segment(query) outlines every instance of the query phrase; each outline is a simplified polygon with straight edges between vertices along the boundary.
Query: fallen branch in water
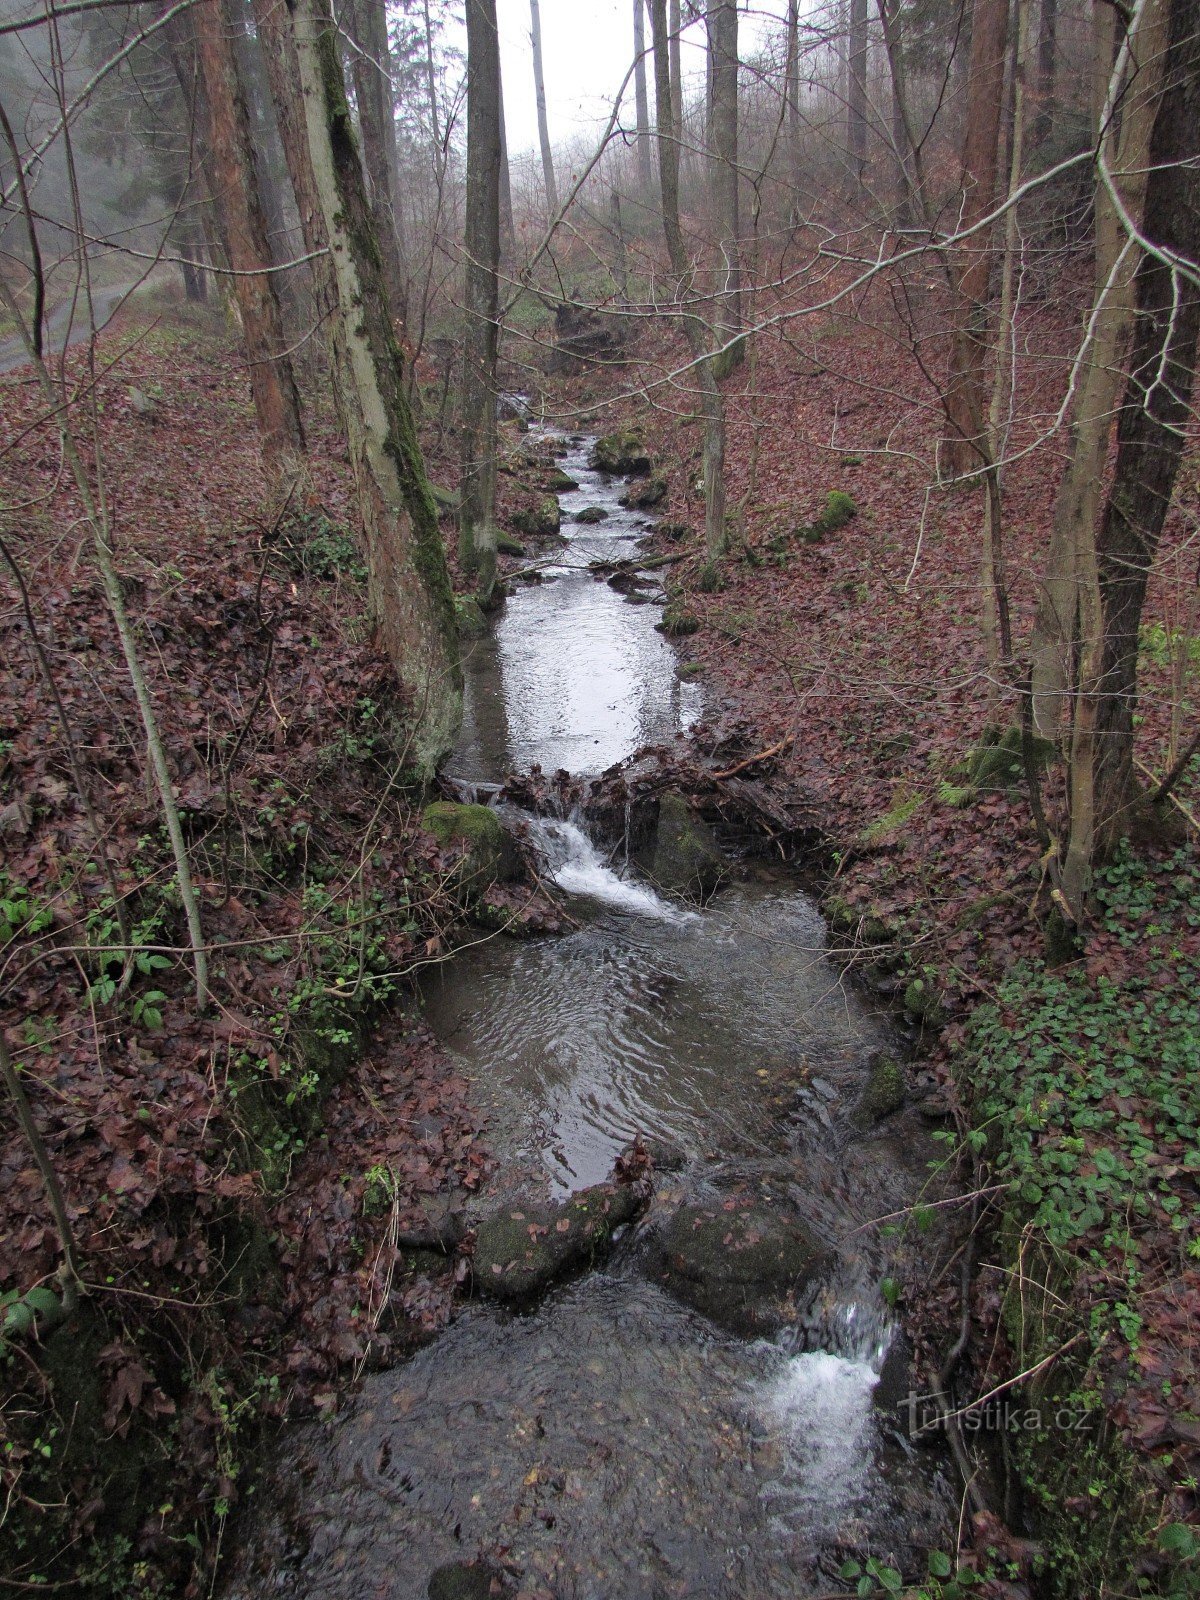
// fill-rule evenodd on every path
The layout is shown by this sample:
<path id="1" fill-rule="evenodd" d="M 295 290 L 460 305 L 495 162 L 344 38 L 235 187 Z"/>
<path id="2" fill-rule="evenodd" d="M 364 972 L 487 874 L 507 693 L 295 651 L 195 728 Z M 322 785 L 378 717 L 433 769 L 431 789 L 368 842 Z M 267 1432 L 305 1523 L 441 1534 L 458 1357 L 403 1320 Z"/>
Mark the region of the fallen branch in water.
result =
<path id="1" fill-rule="evenodd" d="M 749 767 L 779 755 L 794 742 L 795 736 L 794 732 L 789 732 L 786 736 L 773 746 L 743 760 L 730 768 L 711 774 L 715 780 L 729 779 Z"/>

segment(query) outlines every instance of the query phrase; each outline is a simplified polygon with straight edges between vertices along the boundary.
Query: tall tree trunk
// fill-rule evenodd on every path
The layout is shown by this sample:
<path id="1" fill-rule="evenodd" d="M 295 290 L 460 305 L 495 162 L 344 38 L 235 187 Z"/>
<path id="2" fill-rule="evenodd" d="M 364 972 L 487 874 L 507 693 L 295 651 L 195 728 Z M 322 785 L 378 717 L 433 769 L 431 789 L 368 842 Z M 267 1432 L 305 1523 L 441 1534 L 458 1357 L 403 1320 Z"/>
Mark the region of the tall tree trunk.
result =
<path id="1" fill-rule="evenodd" d="M 1161 258 L 1160 250 L 1190 263 L 1193 275 L 1200 258 L 1200 172 L 1194 160 L 1200 117 L 1200 38 L 1193 0 L 1171 0 L 1164 78 L 1151 138 L 1142 232 L 1157 248 L 1144 255 L 1135 280 L 1136 313 L 1126 388 L 1117 426 L 1117 453 L 1113 479 L 1095 543 L 1096 632 L 1085 637 L 1070 769 L 1071 824 L 1062 889 L 1070 911 L 1077 914 L 1090 891 L 1092 866 L 1109 856 L 1129 827 L 1141 797 L 1133 763 L 1139 631 L 1145 594 L 1186 439 L 1200 322 L 1200 288 Z"/>
<path id="2" fill-rule="evenodd" d="M 669 0 L 669 80 L 671 93 L 670 112 L 670 128 L 678 147 L 678 169 L 681 174 L 684 169 L 686 156 L 682 147 L 683 131 L 683 102 L 682 87 L 681 36 L 682 31 L 681 0 Z M 666 112 L 657 104 L 658 98 L 656 88 L 656 121 L 660 127 L 665 127 Z"/>
<path id="3" fill-rule="evenodd" d="M 918 182 L 915 170 L 918 163 L 908 116 L 901 0 L 877 0 L 891 87 L 891 136 L 895 177 L 894 204 L 897 227 L 910 228 L 921 210 L 916 193 Z"/>
<path id="4" fill-rule="evenodd" d="M 1043 144 L 1052 130 L 1057 68 L 1057 22 L 1058 0 L 1041 0 L 1038 51 L 1038 95 L 1039 107 L 1034 130 L 1034 140 L 1037 145 Z"/>
<path id="5" fill-rule="evenodd" d="M 425 51 L 422 63 L 425 77 L 432 146 L 436 161 L 440 154 L 442 141 L 433 48 L 433 34 L 429 0 L 423 0 L 424 34 Z"/>
<path id="6" fill-rule="evenodd" d="M 495 495 L 497 438 L 498 276 L 500 241 L 500 65 L 495 0 L 467 0 L 467 128 L 465 318 L 461 453 L 460 560 L 465 571 L 475 576 L 481 596 L 487 600 L 494 584 L 496 557 Z"/>
<path id="7" fill-rule="evenodd" d="M 284 156 L 299 217 L 305 250 L 312 258 L 308 264 L 311 275 L 315 312 L 327 333 L 334 398 L 338 415 L 346 426 L 345 350 L 340 319 L 337 315 L 337 286 L 309 149 L 294 35 L 286 7 L 277 0 L 253 0 L 255 24 Z"/>
<path id="8" fill-rule="evenodd" d="M 703 471 L 706 518 L 706 551 L 710 565 L 726 551 L 724 458 L 725 454 L 725 420 L 723 400 L 711 359 L 706 352 L 706 325 L 695 310 L 683 311 L 683 326 L 693 361 L 703 423 Z M 678 298 L 691 297 L 690 267 L 681 229 L 679 207 L 679 146 L 674 140 L 659 139 L 659 163 L 662 217 L 670 264 Z M 656 94 L 659 115 L 668 126 L 677 115 L 672 108 L 668 116 L 663 108 L 674 107 L 671 85 L 671 68 L 666 16 L 666 0 L 650 0 Z"/>
<path id="9" fill-rule="evenodd" d="M 948 427 L 943 442 L 941 465 L 947 476 L 956 477 L 985 465 L 985 386 L 989 288 L 993 258 L 991 227 L 973 234 L 957 246 L 957 301 L 945 401 Z M 992 211 L 995 200 L 1007 48 L 1009 0 L 974 0 L 967 119 L 963 145 L 961 223 L 963 230 L 973 227 Z"/>
<path id="10" fill-rule="evenodd" d="M 637 135 L 637 154 L 639 181 L 644 194 L 649 194 L 653 180 L 651 152 L 651 134 L 647 77 L 643 0 L 633 0 L 634 64 Z"/>
<path id="11" fill-rule="evenodd" d="M 709 111 L 711 175 L 711 189 L 719 263 L 717 281 L 716 334 L 719 344 L 731 346 L 718 365 L 728 371 L 744 357 L 744 347 L 739 337 L 742 333 L 738 146 L 738 17 L 736 0 L 709 0 L 708 15 L 711 97 Z"/>
<path id="12" fill-rule="evenodd" d="M 788 220 L 793 223 L 798 220 L 801 167 L 800 148 L 800 112 L 799 21 L 799 0 L 788 0 L 785 35 L 785 64 L 784 81 L 786 138 L 788 179 L 791 191 L 788 209 Z"/>
<path id="13" fill-rule="evenodd" d="M 548 212 L 551 218 L 557 216 L 559 205 L 552 150 L 549 136 L 543 66 L 540 13 L 538 0 L 530 0 L 532 46 L 536 104 L 542 164 L 546 188 Z"/>
<path id="14" fill-rule="evenodd" d="M 242 322 L 252 390 L 265 464 L 272 473 L 285 476 L 293 471 L 305 446 L 298 394 L 286 348 L 278 297 L 271 274 L 262 270 L 272 262 L 257 185 L 246 104 L 238 78 L 232 43 L 233 29 L 225 0 L 203 0 L 191 11 L 209 124 L 208 152 L 217 217 L 227 258 L 234 273 L 234 292 Z"/>
<path id="15" fill-rule="evenodd" d="M 1089 576 L 1089 593 L 1096 593 L 1092 545 L 1121 380 L 1121 359 L 1134 320 L 1134 282 L 1140 251 L 1126 235 L 1112 197 L 1103 182 L 1096 183 L 1094 296 L 1072 429 L 1072 454 L 1057 496 L 1032 641 L 1033 724 L 1041 737 L 1054 738 L 1062 732 L 1071 667 L 1079 631 L 1081 582 Z M 1156 111 L 1166 30 L 1167 0 L 1153 0 L 1141 14 L 1137 30 L 1126 38 L 1114 82 L 1115 17 L 1110 7 L 1097 8 L 1094 20 L 1093 61 L 1095 117 L 1104 156 L 1127 215 L 1139 220 L 1145 203 L 1150 142 Z M 1119 129 L 1114 125 L 1110 106 L 1123 106 Z"/>
<path id="16" fill-rule="evenodd" d="M 292 15 L 311 163 L 334 266 L 350 384 L 350 442 L 368 561 L 369 600 L 379 635 L 409 702 L 412 732 L 409 759 L 420 774 L 429 776 L 452 746 L 461 717 L 462 697 L 454 605 L 436 513 L 406 395 L 403 358 L 394 330 L 354 128 L 347 101 L 335 26 L 327 0 L 293 0 Z"/>
<path id="17" fill-rule="evenodd" d="M 867 0 L 850 0 L 849 13 L 849 69 L 847 115 L 848 147 L 851 165 L 857 182 L 861 184 L 865 181 L 867 160 L 867 85 L 868 21 Z"/>
<path id="18" fill-rule="evenodd" d="M 353 76 L 366 173 L 370 189 L 370 199 L 392 314 L 403 323 L 407 322 L 409 288 L 401 244 L 399 197 L 395 190 L 396 152 L 390 46 L 388 38 L 385 0 L 353 0 L 348 13 L 352 36 Z"/>
<path id="19" fill-rule="evenodd" d="M 503 97 L 503 84 L 497 67 L 497 96 L 498 104 L 500 161 L 499 180 L 500 232 L 503 256 L 511 255 L 515 247 L 516 236 Z"/>
<path id="20" fill-rule="evenodd" d="M 613 187 L 610 196 L 610 216 L 615 245 L 613 276 L 619 299 L 623 305 L 628 303 L 628 257 L 619 191 Z"/>

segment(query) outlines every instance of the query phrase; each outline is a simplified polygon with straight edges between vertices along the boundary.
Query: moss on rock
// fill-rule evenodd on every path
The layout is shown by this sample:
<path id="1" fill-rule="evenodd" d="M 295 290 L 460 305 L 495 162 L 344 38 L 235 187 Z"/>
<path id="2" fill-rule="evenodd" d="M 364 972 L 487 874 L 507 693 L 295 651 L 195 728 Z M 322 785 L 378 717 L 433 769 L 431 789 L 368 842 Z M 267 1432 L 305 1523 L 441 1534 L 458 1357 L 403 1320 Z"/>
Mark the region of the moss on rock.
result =
<path id="1" fill-rule="evenodd" d="M 625 429 L 604 436 L 597 440 L 591 453 L 590 464 L 595 469 L 619 476 L 642 476 L 650 473 L 652 464 L 650 456 L 635 430 Z"/>
<path id="2" fill-rule="evenodd" d="M 857 1126 L 864 1129 L 874 1126 L 899 1110 L 906 1100 L 905 1077 L 900 1063 L 890 1055 L 879 1053 L 872 1059 L 866 1084 L 853 1113 L 853 1120 Z"/>
<path id="3" fill-rule="evenodd" d="M 639 853 L 639 862 L 659 886 L 699 901 L 707 899 L 717 887 L 726 870 L 727 864 L 708 827 L 696 817 L 682 796 L 669 794 L 663 797 L 660 803 L 657 826 L 652 842 Z"/>
<path id="4" fill-rule="evenodd" d="M 424 825 L 445 849 L 460 847 L 460 861 L 456 876 L 459 886 L 475 891 L 483 890 L 489 883 L 510 881 L 519 871 L 519 860 L 515 845 L 494 811 L 485 805 L 438 801 L 427 807 L 423 814 Z"/>
<path id="5" fill-rule="evenodd" d="M 649 509 L 659 504 L 666 498 L 669 488 L 666 478 L 659 475 L 652 475 L 641 480 L 635 481 L 621 497 L 621 504 L 630 509 Z"/>
<path id="6" fill-rule="evenodd" d="M 641 1190 L 626 1184 L 602 1184 L 578 1192 L 560 1205 L 523 1203 L 508 1207 L 486 1220 L 478 1231 L 473 1266 L 474 1284 L 481 1293 L 506 1301 L 525 1300 L 537 1294 L 572 1269 L 592 1260 L 608 1246 L 614 1229 L 633 1220 L 648 1202 Z"/>
<path id="7" fill-rule="evenodd" d="M 656 625 L 659 631 L 670 637 L 686 637 L 699 631 L 700 623 L 697 614 L 678 602 L 672 602 L 665 608 L 660 622 Z"/>
<path id="8" fill-rule="evenodd" d="M 513 514 L 511 520 L 514 530 L 527 537 L 536 538 L 546 537 L 559 533 L 561 524 L 561 514 L 558 502 L 552 495 L 541 498 L 536 506 L 525 508 Z"/>

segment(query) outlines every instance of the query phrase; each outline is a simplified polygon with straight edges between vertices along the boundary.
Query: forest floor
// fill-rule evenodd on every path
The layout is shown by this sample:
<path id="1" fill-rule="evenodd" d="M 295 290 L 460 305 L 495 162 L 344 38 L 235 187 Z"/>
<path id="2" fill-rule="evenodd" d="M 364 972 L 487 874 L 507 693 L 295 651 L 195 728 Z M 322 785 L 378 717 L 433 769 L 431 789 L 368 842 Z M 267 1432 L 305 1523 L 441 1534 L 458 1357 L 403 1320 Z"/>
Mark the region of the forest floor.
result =
<path id="1" fill-rule="evenodd" d="M 65 1189 L 90 1295 L 77 1348 L 46 1347 L 60 1405 L 55 1417 L 33 1364 L 9 1352 L 0 1415 L 12 1580 L 27 1583 L 69 1561 L 82 1596 L 202 1584 L 194 1541 L 218 1528 L 236 1497 L 249 1423 L 303 1404 L 332 1408 L 345 1376 L 407 1348 L 445 1323 L 455 1295 L 450 1261 L 395 1248 L 428 1228 L 431 1209 L 482 1183 L 489 1159 L 466 1088 L 416 1021 L 375 1034 L 371 1019 L 454 943 L 453 864 L 424 830 L 399 778 L 405 762 L 385 665 L 368 636 L 345 453 L 328 416 L 310 420 L 312 481 L 282 509 L 261 474 L 243 373 L 215 318 L 145 324 L 139 311 L 105 333 L 94 376 L 83 353 L 66 363 L 81 395 L 94 394 L 118 551 L 192 843 L 221 1003 L 214 1021 L 195 1018 L 169 854 L 146 778 L 137 715 L 53 431 L 27 372 L 3 379 L 4 541 L 17 560 L 104 829 L 102 848 L 132 920 L 135 962 L 127 984 L 101 848 L 76 800 L 62 719 L 46 689 L 12 571 L 1 570 L 0 939 L 4 1027 Z M 548 406 L 594 430 L 612 415 L 637 422 L 669 482 L 658 539 L 695 632 L 680 642 L 748 753 L 787 742 L 776 772 L 821 810 L 833 864 L 824 899 L 843 960 L 923 1019 L 934 1065 L 961 1112 L 946 1158 L 962 1163 L 992 1231 L 975 1277 L 972 1381 L 980 1394 L 1071 1342 L 1070 1359 L 1041 1370 L 1115 1425 L 1090 1435 L 1048 1534 L 1062 1592 L 1085 1593 L 1123 1528 L 1188 1560 L 1200 1426 L 1193 1337 L 1200 1308 L 1200 1119 L 1194 1066 L 1200 1047 L 1200 892 L 1194 856 L 1177 842 L 1113 869 L 1084 956 L 1053 973 L 1043 968 L 1039 852 L 1027 801 L 1002 758 L 977 782 L 963 762 L 1011 707 L 990 689 L 979 629 L 978 506 L 971 494 L 925 495 L 937 415 L 881 313 L 874 331 L 830 317 L 813 336 L 760 341 L 754 365 L 729 378 L 732 552 L 716 589 L 701 587 L 699 449 L 685 393 L 656 383 L 677 355 L 665 334 L 644 340 L 623 396 L 610 372 L 544 381 Z M 0 1308 L 54 1277 L 60 1246 L 28 1149 L 6 1116 L 0 1153 Z M 1162 770 L 1187 617 L 1187 522 L 1168 528 L 1165 581 L 1152 594 L 1142 756 Z M 1026 638 L 1057 462 L 1042 450 L 1015 466 L 1006 493 L 1016 634 Z M 928 1358 L 954 1340 L 958 1290 L 908 1285 Z M 1029 436 L 1048 407 L 1032 356 L 1021 367 Z M 432 425 L 425 436 L 435 481 L 453 481 L 453 441 Z M 853 496 L 854 514 L 839 529 L 815 530 L 832 490 Z M 501 518 L 537 501 L 537 490 L 501 474 Z M 69 1515 L 46 1520 L 38 1507 L 69 1482 Z M 1047 324 L 1042 356 L 1066 351 L 1071 330 Z M 173 1460 L 170 1503 L 146 1499 Z M 1070 1320 L 1048 1314 L 1053 1295 L 1074 1301 Z M 1062 781 L 1050 769 L 1046 801 L 1054 817 Z M 1181 500 L 1194 509 L 1197 472 L 1189 467 Z M 1025 1470 L 1057 1494 L 1031 1454 Z M 1195 808 L 1200 772 L 1179 795 Z"/>

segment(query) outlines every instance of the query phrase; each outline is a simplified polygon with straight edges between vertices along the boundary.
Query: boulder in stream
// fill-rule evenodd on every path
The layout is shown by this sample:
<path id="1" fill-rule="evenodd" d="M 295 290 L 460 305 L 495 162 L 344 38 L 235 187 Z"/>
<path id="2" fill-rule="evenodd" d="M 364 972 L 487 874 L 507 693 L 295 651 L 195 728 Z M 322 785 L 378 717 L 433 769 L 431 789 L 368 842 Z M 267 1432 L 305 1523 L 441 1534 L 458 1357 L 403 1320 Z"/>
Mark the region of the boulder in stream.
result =
<path id="1" fill-rule="evenodd" d="M 589 461 L 593 468 L 617 476 L 645 476 L 651 472 L 651 458 L 635 431 L 626 429 L 599 438 L 593 447 Z"/>
<path id="2" fill-rule="evenodd" d="M 505 1301 L 529 1300 L 574 1268 L 594 1260 L 608 1247 L 615 1229 L 634 1220 L 646 1206 L 649 1194 L 639 1185 L 606 1183 L 579 1191 L 560 1204 L 520 1203 L 509 1205 L 486 1220 L 478 1230 L 473 1265 L 473 1282 L 480 1292 Z"/>
<path id="3" fill-rule="evenodd" d="M 514 512 L 511 518 L 512 525 L 516 532 L 530 538 L 548 537 L 558 533 L 561 525 L 561 514 L 557 498 L 545 495 L 536 505 Z"/>
<path id="4" fill-rule="evenodd" d="M 589 505 L 576 513 L 574 519 L 577 523 L 587 525 L 596 524 L 608 519 L 609 513 L 602 505 Z"/>
<path id="5" fill-rule="evenodd" d="M 651 844 L 637 854 L 638 863 L 657 886 L 703 903 L 713 892 L 727 869 L 727 864 L 708 826 L 694 815 L 686 800 L 678 794 L 665 794 L 660 802 L 657 827 Z"/>
<path id="6" fill-rule="evenodd" d="M 667 496 L 669 488 L 666 478 L 658 475 L 652 475 L 630 485 L 627 491 L 621 497 L 621 504 L 628 509 L 649 509 L 661 503 Z"/>
<path id="7" fill-rule="evenodd" d="M 869 1065 L 867 1082 L 853 1113 L 853 1121 L 859 1129 L 866 1130 L 890 1117 L 904 1105 L 906 1098 L 906 1087 L 903 1069 L 895 1057 L 883 1052 L 876 1052 Z"/>
<path id="8" fill-rule="evenodd" d="M 494 810 L 485 805 L 438 801 L 427 807 L 423 815 L 424 825 L 445 849 L 459 849 L 460 860 L 456 875 L 460 887 L 477 892 L 491 883 L 509 881 L 521 870 L 517 847 Z"/>
<path id="9" fill-rule="evenodd" d="M 745 1192 L 703 1204 L 683 1204 L 669 1217 L 656 1242 L 656 1263 L 659 1277 L 670 1291 L 726 1329 L 742 1335 L 769 1335 L 791 1319 L 793 1303 L 827 1259 L 827 1254 L 799 1220 Z"/>

